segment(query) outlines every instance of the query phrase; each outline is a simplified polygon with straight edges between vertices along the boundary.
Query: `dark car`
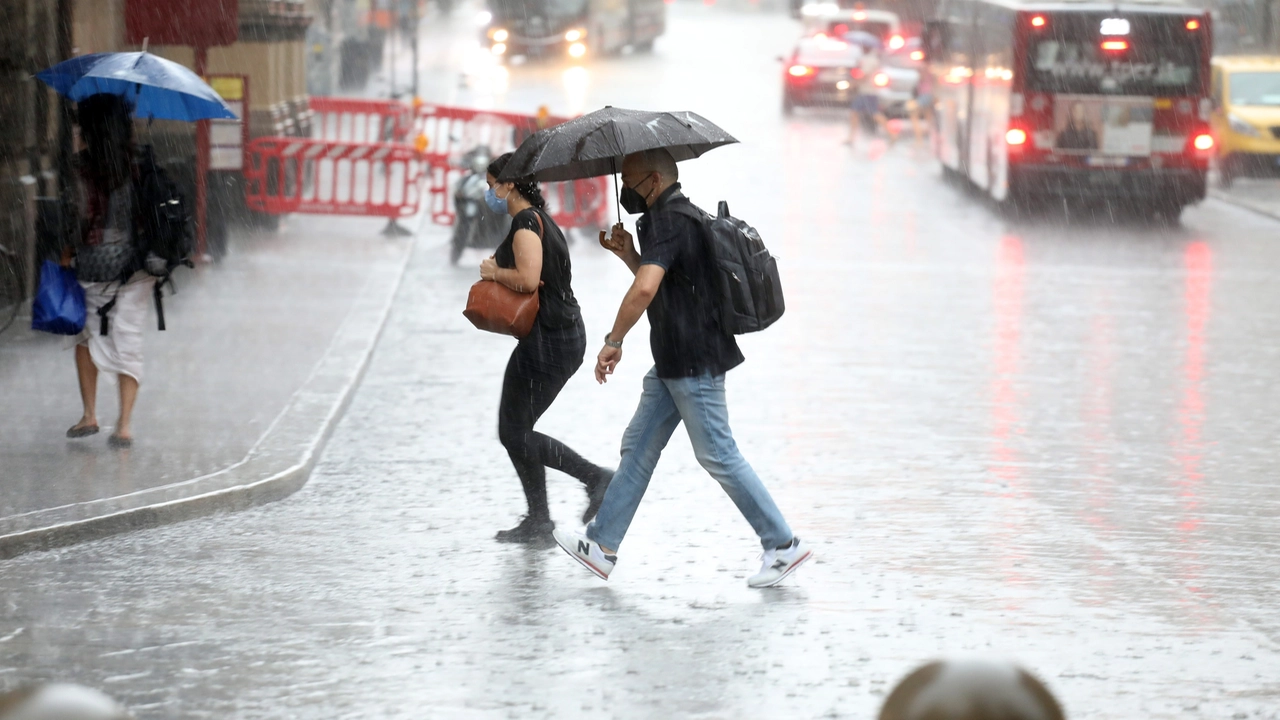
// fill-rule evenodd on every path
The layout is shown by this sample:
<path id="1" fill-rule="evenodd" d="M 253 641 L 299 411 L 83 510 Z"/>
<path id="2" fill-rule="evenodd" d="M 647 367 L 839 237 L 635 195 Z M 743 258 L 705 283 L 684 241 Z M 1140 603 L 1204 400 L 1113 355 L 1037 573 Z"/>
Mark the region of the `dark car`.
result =
<path id="1" fill-rule="evenodd" d="M 789 114 L 799 106 L 847 107 L 856 82 L 851 72 L 857 67 L 862 51 L 856 46 L 839 39 L 819 35 L 801 40 L 789 58 L 783 58 L 783 112 Z"/>

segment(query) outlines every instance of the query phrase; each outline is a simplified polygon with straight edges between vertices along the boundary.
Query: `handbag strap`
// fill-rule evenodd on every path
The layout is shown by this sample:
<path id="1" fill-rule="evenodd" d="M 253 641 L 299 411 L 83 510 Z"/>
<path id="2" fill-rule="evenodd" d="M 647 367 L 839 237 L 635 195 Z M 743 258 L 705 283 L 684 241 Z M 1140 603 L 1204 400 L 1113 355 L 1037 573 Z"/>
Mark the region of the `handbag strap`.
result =
<path id="1" fill-rule="evenodd" d="M 539 235 L 540 239 L 545 241 L 545 226 L 543 222 L 541 214 L 541 210 L 535 207 L 534 209 L 535 213 L 535 218 L 537 219 L 539 227 Z"/>

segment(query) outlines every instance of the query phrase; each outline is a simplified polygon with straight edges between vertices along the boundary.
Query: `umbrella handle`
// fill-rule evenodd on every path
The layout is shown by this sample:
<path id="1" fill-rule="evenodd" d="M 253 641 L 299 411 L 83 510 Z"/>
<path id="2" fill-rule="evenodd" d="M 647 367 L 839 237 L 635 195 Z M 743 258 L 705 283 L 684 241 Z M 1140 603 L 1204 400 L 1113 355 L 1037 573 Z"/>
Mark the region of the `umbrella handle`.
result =
<path id="1" fill-rule="evenodd" d="M 615 188 L 615 209 L 618 222 L 621 223 L 620 200 L 619 181 L 618 176 L 617 161 L 616 157 L 611 160 L 613 167 L 613 172 Z"/>

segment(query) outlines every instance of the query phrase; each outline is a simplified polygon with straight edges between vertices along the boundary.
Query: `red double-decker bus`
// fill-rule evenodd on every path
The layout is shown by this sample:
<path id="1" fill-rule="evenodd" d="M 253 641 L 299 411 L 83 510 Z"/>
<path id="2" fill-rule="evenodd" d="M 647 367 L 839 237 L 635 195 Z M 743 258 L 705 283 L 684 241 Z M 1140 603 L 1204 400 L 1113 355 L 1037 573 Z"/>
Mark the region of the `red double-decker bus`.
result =
<path id="1" fill-rule="evenodd" d="M 1169 3 L 1021 2 L 1014 0 L 943 0 L 926 29 L 925 47 L 935 101 L 935 147 L 945 171 L 965 178 L 997 200 L 1028 204 L 1045 199 L 1095 198 L 1172 218 L 1205 195 L 1205 177 L 1214 142 L 1209 130 L 1211 30 L 1207 11 Z"/>

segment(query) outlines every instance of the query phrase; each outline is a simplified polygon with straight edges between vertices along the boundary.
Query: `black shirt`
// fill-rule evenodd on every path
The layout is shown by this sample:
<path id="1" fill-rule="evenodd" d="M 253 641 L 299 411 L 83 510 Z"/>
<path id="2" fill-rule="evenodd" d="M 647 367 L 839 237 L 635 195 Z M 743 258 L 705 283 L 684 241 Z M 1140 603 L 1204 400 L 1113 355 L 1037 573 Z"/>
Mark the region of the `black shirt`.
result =
<path id="1" fill-rule="evenodd" d="M 580 316 L 580 308 L 573 294 L 571 286 L 572 273 L 568 247 L 562 232 L 547 214 L 534 208 L 527 208 L 513 218 L 510 231 L 495 251 L 494 258 L 499 267 L 509 269 L 516 268 L 513 244 L 515 233 L 522 228 L 542 237 L 542 254 L 541 287 L 539 291 L 539 308 L 537 323 L 546 329 L 560 329 L 575 326 Z M 540 214 L 543 226 L 537 221 Z"/>
<path id="2" fill-rule="evenodd" d="M 658 376 L 664 378 L 692 377 L 706 373 L 720 375 L 742 363 L 744 359 L 732 334 L 721 330 L 718 320 L 718 295 L 714 289 L 711 255 L 699 223 L 686 215 L 669 211 L 673 204 L 693 205 L 682 193 L 678 182 L 662 194 L 653 205 L 637 222 L 637 233 L 641 251 L 641 265 L 650 264 L 664 268 L 666 273 L 647 312 L 651 330 L 651 348 Z"/>

